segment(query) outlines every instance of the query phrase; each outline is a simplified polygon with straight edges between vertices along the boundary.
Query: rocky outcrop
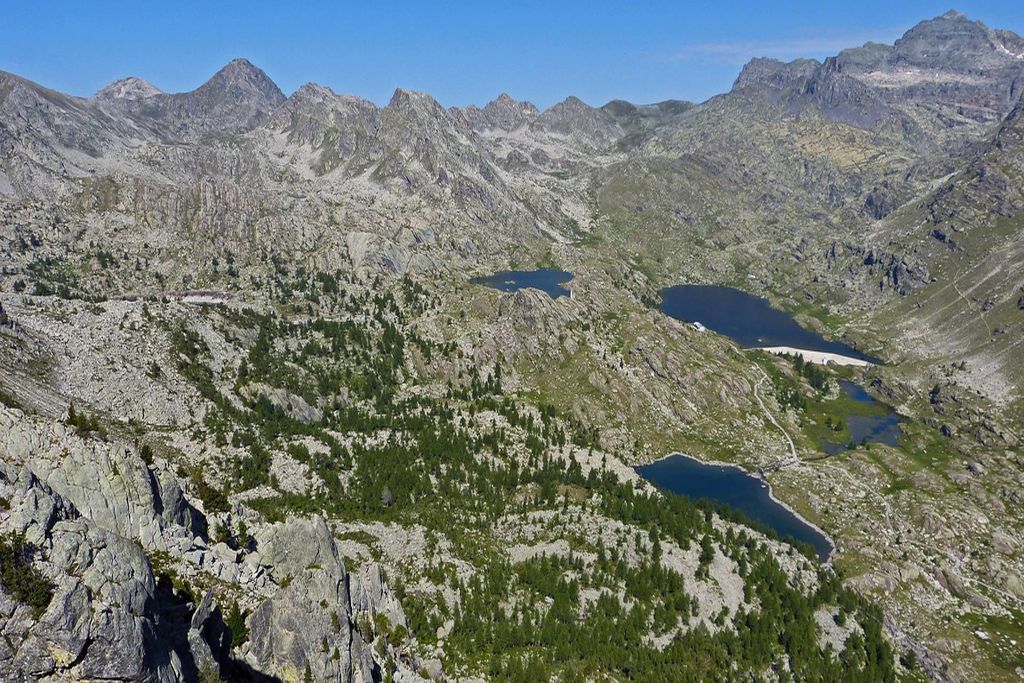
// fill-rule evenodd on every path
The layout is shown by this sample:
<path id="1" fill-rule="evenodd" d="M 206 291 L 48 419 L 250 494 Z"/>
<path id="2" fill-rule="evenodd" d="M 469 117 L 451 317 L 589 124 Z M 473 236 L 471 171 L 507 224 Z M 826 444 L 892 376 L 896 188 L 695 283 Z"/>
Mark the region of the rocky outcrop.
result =
<path id="1" fill-rule="evenodd" d="M 322 409 L 312 406 L 303 398 L 279 388 L 263 384 L 249 384 L 244 387 L 244 396 L 252 400 L 257 400 L 261 397 L 265 397 L 276 409 L 305 424 L 312 424 L 320 421 L 322 417 Z"/>
<path id="2" fill-rule="evenodd" d="M 898 205 L 898 200 L 893 195 L 891 188 L 887 184 L 873 188 L 866 198 L 864 206 L 864 212 L 876 219 L 883 218 L 892 212 Z"/>
<path id="3" fill-rule="evenodd" d="M 0 434 L 7 433 L 6 444 L 0 439 L 0 451 L 7 462 L 18 462 L 25 465 L 48 486 L 69 502 L 95 525 L 129 539 L 137 539 L 147 549 L 180 551 L 190 546 L 194 535 L 205 532 L 203 519 L 186 501 L 175 476 L 167 470 L 151 470 L 135 449 L 125 445 L 95 438 L 81 438 L 69 427 L 60 423 L 38 423 L 19 418 L 18 412 L 0 406 Z"/>
<path id="4" fill-rule="evenodd" d="M 221 670 L 230 659 L 232 638 L 231 630 L 225 625 L 221 610 L 214 600 L 212 592 L 207 591 L 192 615 L 187 635 L 188 647 L 193 656 L 197 667 L 200 671 Z"/>
<path id="5" fill-rule="evenodd" d="M 137 681 L 190 681 L 209 671 L 226 676 L 272 675 L 287 680 L 302 680 L 308 669 L 316 681 L 370 682 L 380 679 L 381 661 L 370 643 L 379 638 L 378 652 L 391 653 L 405 642 L 399 631 L 375 632 L 383 622 L 393 629 L 406 627 L 405 615 L 378 565 L 368 563 L 357 576 L 349 574 L 330 531 L 322 519 L 296 520 L 260 528 L 253 545 L 260 550 L 242 553 L 219 542 L 211 547 L 194 535 L 206 526 L 204 518 L 188 504 L 173 473 L 153 470 L 132 448 L 102 439 L 82 439 L 62 424 L 34 420 L 0 405 L 0 533 L 23 535 L 33 550 L 33 565 L 54 588 L 48 607 L 38 616 L 0 588 L 0 631 L 7 646 L 0 646 L 0 673 L 42 680 L 89 679 Z M 155 575 L 147 554 L 161 551 L 180 577 L 207 575 L 258 605 L 247 621 L 251 635 L 235 660 L 230 632 L 215 594 L 209 590 L 196 602 L 172 584 L 168 574 Z"/>
<path id="6" fill-rule="evenodd" d="M 350 681 L 368 683 L 377 679 L 379 666 L 374 660 L 372 651 L 355 627 L 356 617 L 351 599 L 349 579 L 335 543 L 324 521 L 318 517 L 311 520 L 292 520 L 274 529 L 261 543 L 263 558 L 274 567 L 282 587 L 273 597 L 263 602 L 249 619 L 250 639 L 246 656 L 248 660 L 265 667 L 267 672 L 287 680 L 300 680 L 307 669 L 317 681 Z M 373 610 L 374 604 L 365 598 L 374 596 L 360 589 L 360 606 Z"/>
<path id="7" fill-rule="evenodd" d="M 190 652 L 176 652 L 157 636 L 161 605 L 149 560 L 137 544 L 82 517 L 73 504 L 44 484 L 30 470 L 0 463 L 0 497 L 9 502 L 9 511 L 0 514 L 0 533 L 23 535 L 38 556 L 33 564 L 51 584 L 54 590 L 48 608 L 36 619 L 29 608 L 0 590 L 0 629 L 8 646 L 0 648 L 0 670 L 13 678 L 29 677 L 35 680 L 188 680 L 198 672 L 182 663 L 195 661 Z"/>
<path id="8" fill-rule="evenodd" d="M 925 264 L 915 262 L 904 256 L 894 253 L 880 253 L 870 248 L 863 259 L 863 264 L 866 268 L 869 275 L 876 278 L 880 289 L 891 289 L 901 296 L 905 296 L 928 283 L 930 279 L 930 275 Z M 828 258 L 835 259 L 834 255 Z"/>

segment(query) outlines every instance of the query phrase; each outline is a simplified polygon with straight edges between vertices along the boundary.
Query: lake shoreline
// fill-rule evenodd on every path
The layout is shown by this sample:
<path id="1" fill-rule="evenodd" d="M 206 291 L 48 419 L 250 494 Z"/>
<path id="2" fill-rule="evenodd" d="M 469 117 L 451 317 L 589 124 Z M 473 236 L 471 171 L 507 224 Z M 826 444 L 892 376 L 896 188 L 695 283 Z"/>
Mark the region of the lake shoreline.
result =
<path id="1" fill-rule="evenodd" d="M 745 350 L 758 350 L 777 355 L 795 355 L 800 357 L 806 362 L 824 365 L 832 364 L 837 366 L 868 367 L 875 365 L 868 361 L 840 354 L 788 346 L 767 346 L 763 347 L 753 347 Z"/>
<path id="2" fill-rule="evenodd" d="M 715 460 L 705 460 L 680 452 L 672 452 L 658 459 L 646 464 L 651 465 L 668 459 L 674 456 L 678 456 L 701 465 L 725 467 L 735 469 L 744 475 L 761 481 L 767 489 L 767 493 L 770 500 L 788 512 L 801 523 L 818 533 L 830 547 L 825 559 L 818 558 L 822 565 L 831 566 L 833 557 L 838 550 L 835 542 L 828 533 L 816 524 L 805 517 L 786 502 L 776 496 L 770 481 L 764 477 L 747 471 L 741 466 L 734 463 Z M 656 486 L 658 485 L 654 482 L 641 475 L 644 480 Z"/>

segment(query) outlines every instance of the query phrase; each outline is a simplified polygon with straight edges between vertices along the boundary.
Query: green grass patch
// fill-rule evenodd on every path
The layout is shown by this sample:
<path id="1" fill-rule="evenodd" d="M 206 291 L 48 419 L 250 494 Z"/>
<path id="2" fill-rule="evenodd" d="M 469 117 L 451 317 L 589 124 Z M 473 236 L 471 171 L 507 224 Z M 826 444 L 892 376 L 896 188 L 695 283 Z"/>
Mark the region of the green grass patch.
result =
<path id="1" fill-rule="evenodd" d="M 1024 666 L 1024 650 L 1021 646 L 1024 641 L 1024 612 L 1015 609 L 1009 611 L 1008 615 L 989 615 L 970 613 L 963 615 L 963 624 L 974 633 L 980 631 L 988 635 L 989 641 L 976 636 L 976 642 L 979 649 L 987 653 L 985 660 L 998 667 L 998 671 L 991 672 L 987 675 L 978 670 L 979 679 L 996 680 Z"/>

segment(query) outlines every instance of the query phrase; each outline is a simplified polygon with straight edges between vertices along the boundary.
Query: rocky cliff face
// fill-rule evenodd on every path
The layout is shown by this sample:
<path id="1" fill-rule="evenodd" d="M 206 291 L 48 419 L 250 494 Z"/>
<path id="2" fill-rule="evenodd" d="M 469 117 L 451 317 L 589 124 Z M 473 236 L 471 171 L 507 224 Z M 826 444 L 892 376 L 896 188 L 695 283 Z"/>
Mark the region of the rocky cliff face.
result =
<path id="1" fill-rule="evenodd" d="M 0 620 L 6 643 L 2 656 L 5 676 L 60 680 L 70 676 L 97 679 L 124 680 L 175 679 L 170 653 L 157 640 L 156 583 L 146 555 L 131 541 L 94 524 L 81 516 L 72 504 L 37 479 L 30 470 L 3 465 L 0 474 L 0 493 L 9 506 L 3 514 L 3 531 L 22 535 L 42 560 L 35 562 L 54 588 L 47 610 L 35 616 L 27 606 L 16 602 L 8 594 L 0 592 Z"/>
<path id="2" fill-rule="evenodd" d="M 318 681 L 379 681 L 385 647 L 374 651 L 356 630 L 359 618 L 373 622 L 380 614 L 396 625 L 405 623 L 404 613 L 373 564 L 357 575 L 347 572 L 331 534 L 322 520 L 292 520 L 257 531 L 249 553 L 210 542 L 207 518 L 187 501 L 173 472 L 151 468 L 132 447 L 94 437 L 80 437 L 62 424 L 27 418 L 23 413 L 0 406 L 0 533 L 5 538 L 25 538 L 31 564 L 50 586 L 46 608 L 36 611 L 0 588 L 0 630 L 6 638 L 0 652 L 0 669 L 4 675 L 42 681 L 76 679 L 186 681 L 218 674 L 229 680 L 260 680 L 267 676 L 298 681 L 310 667 Z M 250 632 L 243 647 L 232 653 L 232 630 L 224 623 L 228 600 L 254 606 L 244 626 Z M 184 590 L 177 576 L 216 577 L 217 586 L 198 597 Z"/>

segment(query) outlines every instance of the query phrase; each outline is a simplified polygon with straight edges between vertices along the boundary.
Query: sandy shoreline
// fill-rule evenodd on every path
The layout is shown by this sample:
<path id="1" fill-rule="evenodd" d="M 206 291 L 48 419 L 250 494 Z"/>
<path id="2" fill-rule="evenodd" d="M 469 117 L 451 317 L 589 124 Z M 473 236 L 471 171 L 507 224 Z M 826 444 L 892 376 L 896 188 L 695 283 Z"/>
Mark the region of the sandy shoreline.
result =
<path id="1" fill-rule="evenodd" d="M 733 463 L 714 460 L 703 460 L 684 453 L 674 452 L 648 464 L 652 464 L 668 458 L 677 455 L 703 465 L 712 465 L 732 468 L 738 470 L 745 475 L 758 479 L 768 488 L 769 498 L 792 514 L 800 521 L 816 531 L 825 539 L 831 549 L 822 564 L 831 565 L 833 556 L 837 550 L 836 544 L 830 535 L 813 522 L 807 519 L 787 503 L 775 496 L 771 483 L 764 477 L 760 477 Z"/>
<path id="2" fill-rule="evenodd" d="M 774 346 L 772 347 L 755 347 L 755 349 L 778 355 L 799 355 L 807 362 L 824 365 L 831 364 L 841 366 L 867 367 L 874 364 L 866 360 L 829 352 L 816 351 L 786 346 Z"/>

